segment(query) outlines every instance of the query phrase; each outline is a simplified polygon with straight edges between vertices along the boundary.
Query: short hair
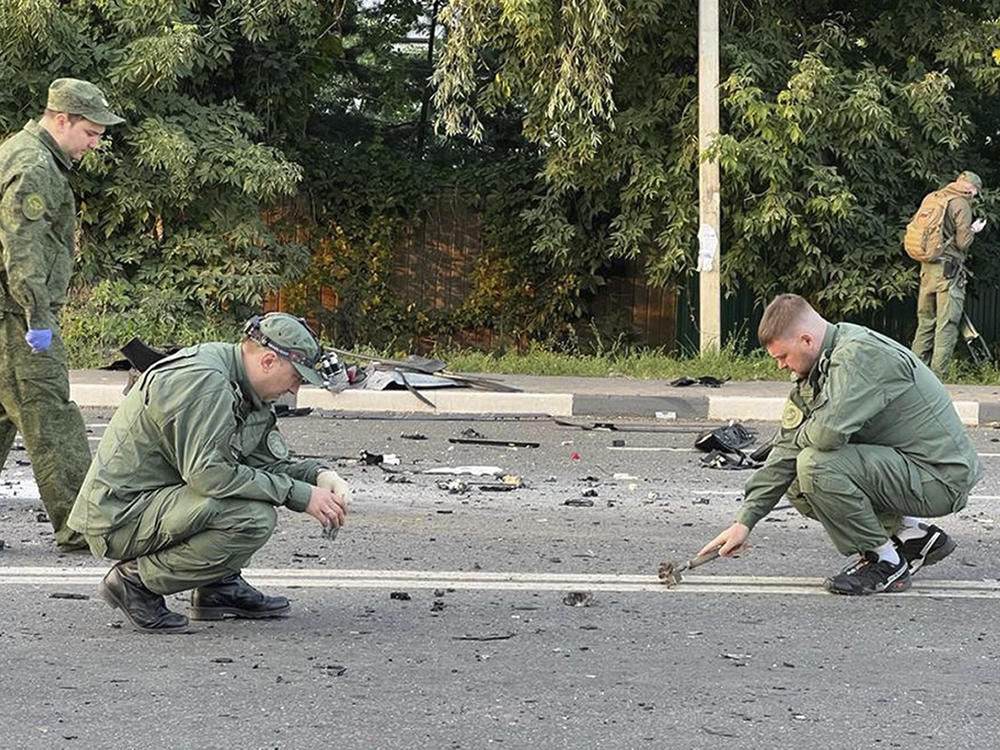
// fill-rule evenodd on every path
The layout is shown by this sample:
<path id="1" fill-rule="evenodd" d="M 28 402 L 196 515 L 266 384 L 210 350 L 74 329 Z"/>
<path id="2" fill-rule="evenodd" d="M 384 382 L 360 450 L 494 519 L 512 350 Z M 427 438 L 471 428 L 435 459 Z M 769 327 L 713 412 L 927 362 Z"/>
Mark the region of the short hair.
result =
<path id="1" fill-rule="evenodd" d="M 86 119 L 83 115 L 79 114 L 65 113 L 62 114 L 66 114 L 68 120 L 71 124 L 75 124 L 81 120 Z M 49 116 L 54 116 L 60 113 L 58 111 L 45 108 L 44 113 Z"/>
<path id="2" fill-rule="evenodd" d="M 766 347 L 776 340 L 783 338 L 791 333 L 794 326 L 803 321 L 811 314 L 815 314 L 815 311 L 806 299 L 796 294 L 787 293 L 776 296 L 766 308 L 758 328 L 758 339 L 762 347 Z"/>

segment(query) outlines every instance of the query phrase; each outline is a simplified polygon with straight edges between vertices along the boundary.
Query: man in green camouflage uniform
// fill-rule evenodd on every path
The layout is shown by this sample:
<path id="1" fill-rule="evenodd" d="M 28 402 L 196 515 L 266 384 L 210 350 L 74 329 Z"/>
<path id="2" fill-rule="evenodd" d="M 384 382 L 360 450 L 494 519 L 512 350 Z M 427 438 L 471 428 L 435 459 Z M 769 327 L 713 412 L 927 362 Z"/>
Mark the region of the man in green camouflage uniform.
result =
<path id="1" fill-rule="evenodd" d="M 724 557 L 745 548 L 749 533 L 786 494 L 799 513 L 820 521 L 835 547 L 844 555 L 859 554 L 860 559 L 824 582 L 827 589 L 840 595 L 905 591 L 918 568 L 940 561 L 954 550 L 956 543 L 939 528 L 921 519 L 942 516 L 961 510 L 982 473 L 977 454 L 940 381 L 911 351 L 890 339 L 859 325 L 827 323 L 801 296 L 788 294 L 778 296 L 766 309 L 758 331 L 759 340 L 782 369 L 790 369 L 797 378 L 782 416 L 781 427 L 766 462 L 747 482 L 742 510 L 736 521 L 701 550 L 701 554 L 718 548 Z"/>
<path id="2" fill-rule="evenodd" d="M 918 325 L 911 349 L 943 380 L 948 364 L 958 339 L 966 292 L 967 278 L 966 260 L 968 250 L 976 234 L 984 228 L 986 219 L 973 220 L 971 205 L 982 189 L 982 181 L 976 173 L 965 170 L 952 182 L 942 188 L 942 192 L 950 196 L 943 222 L 944 251 L 940 258 L 932 262 L 922 262 L 917 307 Z"/>
<path id="3" fill-rule="evenodd" d="M 6 459 L 17 431 L 21 432 L 44 506 L 55 531 L 55 541 L 64 552 L 87 548 L 81 537 L 66 526 L 66 519 L 90 461 L 90 450 L 83 420 L 77 405 L 69 400 L 68 370 L 57 317 L 66 300 L 74 258 L 75 203 L 68 178 L 73 162 L 98 146 L 106 127 L 124 121 L 112 112 L 98 87 L 85 81 L 65 78 L 52 82 L 44 114 L 0 145 L 0 246 L 4 263 L 0 269 L 0 466 Z"/>
<path id="4" fill-rule="evenodd" d="M 121 561 L 106 574 L 99 592 L 113 606 L 121 609 L 137 629 L 147 632 L 185 631 L 189 619 L 166 608 L 163 595 L 194 588 L 189 613 L 193 619 L 262 618 L 284 616 L 291 606 L 285 597 L 266 596 L 245 582 L 239 572 L 275 530 L 277 506 L 311 514 L 328 529 L 340 528 L 346 514 L 351 490 L 335 472 L 315 461 L 296 461 L 278 429 L 272 402 L 285 392 L 296 393 L 303 379 L 322 386 L 324 381 L 317 367 L 323 352 L 304 322 L 284 313 L 272 313 L 247 323 L 247 338 L 239 344 L 209 343 L 184 349 L 147 368 L 112 417 L 73 508 L 68 524 L 84 534 L 94 554 Z"/>

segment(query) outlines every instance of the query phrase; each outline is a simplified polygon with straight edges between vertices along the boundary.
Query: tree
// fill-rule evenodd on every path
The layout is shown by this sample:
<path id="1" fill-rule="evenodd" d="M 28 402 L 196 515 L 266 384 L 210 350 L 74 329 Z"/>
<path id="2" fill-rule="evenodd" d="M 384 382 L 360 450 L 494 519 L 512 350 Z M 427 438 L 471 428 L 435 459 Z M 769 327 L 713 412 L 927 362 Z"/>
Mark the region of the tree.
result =
<path id="1" fill-rule="evenodd" d="M 900 251 L 901 230 L 923 193 L 948 181 L 962 168 L 976 168 L 990 185 L 1000 180 L 995 158 L 1000 43 L 998 2 L 784 2 L 760 1 L 723 5 L 721 31 L 723 45 L 722 136 L 717 144 L 723 183 L 723 282 L 730 291 L 746 282 L 762 300 L 779 291 L 796 291 L 813 299 L 822 310 L 840 315 L 862 312 L 909 293 L 916 281 L 915 270 Z M 496 5 L 488 0 L 455 0 L 441 13 L 448 37 L 435 77 L 440 126 L 446 134 L 482 135 L 481 117 L 507 108 L 522 111 L 525 137 L 544 152 L 544 194 L 523 214 L 537 254 L 577 269 L 580 285 L 596 283 L 603 265 L 615 257 L 641 258 L 656 281 L 681 284 L 693 271 L 697 246 L 696 0 L 568 0 Z"/>
<path id="2" fill-rule="evenodd" d="M 332 60 L 340 55 L 336 10 L 330 3 L 307 0 L 221 0 L 214 2 L 159 0 L 60 2 L 53 0 L 1 0 L 0 5 L 0 131 L 10 134 L 43 108 L 49 81 L 61 75 L 88 79 L 100 85 L 127 123 L 111 130 L 102 147 L 85 158 L 73 178 L 81 215 L 80 256 L 76 280 L 81 289 L 70 322 L 82 332 L 103 333 L 112 348 L 142 325 L 168 339 L 175 326 L 199 327 L 199 322 L 232 320 L 260 307 L 264 294 L 301 275 L 309 259 L 305 248 L 280 234 L 278 199 L 295 194 L 303 169 L 280 150 L 309 116 L 315 92 L 324 82 Z"/>

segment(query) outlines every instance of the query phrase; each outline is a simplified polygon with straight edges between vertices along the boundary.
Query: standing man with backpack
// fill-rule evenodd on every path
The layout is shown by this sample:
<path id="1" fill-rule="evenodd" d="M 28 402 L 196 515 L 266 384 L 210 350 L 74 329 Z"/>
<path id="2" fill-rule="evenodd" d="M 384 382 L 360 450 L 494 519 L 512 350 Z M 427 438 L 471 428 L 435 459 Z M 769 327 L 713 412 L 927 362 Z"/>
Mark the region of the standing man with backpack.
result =
<path id="1" fill-rule="evenodd" d="M 943 379 L 959 335 L 967 284 L 966 255 L 975 235 L 985 227 L 986 219 L 972 220 L 971 203 L 982 189 L 982 181 L 976 173 L 964 170 L 948 185 L 927 195 L 907 227 L 903 244 L 909 256 L 922 263 L 917 306 L 918 324 L 912 347 L 913 352 L 929 365 L 939 379 Z"/>

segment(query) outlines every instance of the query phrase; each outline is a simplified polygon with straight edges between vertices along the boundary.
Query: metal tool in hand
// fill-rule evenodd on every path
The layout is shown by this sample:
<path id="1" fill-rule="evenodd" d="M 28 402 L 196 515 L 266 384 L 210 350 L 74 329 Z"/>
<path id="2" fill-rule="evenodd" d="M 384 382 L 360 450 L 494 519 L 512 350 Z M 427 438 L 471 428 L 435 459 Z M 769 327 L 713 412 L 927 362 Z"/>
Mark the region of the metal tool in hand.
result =
<path id="1" fill-rule="evenodd" d="M 692 569 L 711 561 L 718 557 L 720 552 L 721 547 L 710 551 L 703 555 L 697 556 L 678 566 L 672 560 L 668 560 L 661 563 L 658 568 L 658 576 L 661 582 L 668 587 L 672 587 L 678 584 L 682 579 L 682 571 Z"/>
<path id="2" fill-rule="evenodd" d="M 328 524 L 324 523 L 323 525 L 322 538 L 332 541 L 336 538 L 340 528 L 332 524 Z"/>

